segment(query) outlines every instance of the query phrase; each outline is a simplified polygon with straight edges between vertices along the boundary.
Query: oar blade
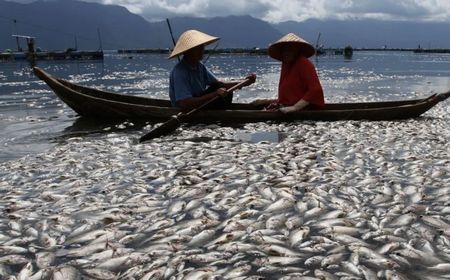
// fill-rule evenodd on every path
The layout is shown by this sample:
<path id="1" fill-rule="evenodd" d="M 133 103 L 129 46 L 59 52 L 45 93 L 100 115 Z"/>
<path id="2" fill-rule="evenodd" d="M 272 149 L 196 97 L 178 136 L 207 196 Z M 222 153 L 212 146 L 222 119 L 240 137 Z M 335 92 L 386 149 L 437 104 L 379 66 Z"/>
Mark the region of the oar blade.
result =
<path id="1" fill-rule="evenodd" d="M 181 124 L 181 123 L 176 116 L 173 116 L 172 118 L 161 125 L 155 128 L 140 138 L 139 141 L 140 143 L 169 134 L 178 128 Z"/>
<path id="2" fill-rule="evenodd" d="M 439 94 L 437 95 L 440 101 L 443 101 L 450 97 L 450 91 L 447 91 L 449 92 Z"/>

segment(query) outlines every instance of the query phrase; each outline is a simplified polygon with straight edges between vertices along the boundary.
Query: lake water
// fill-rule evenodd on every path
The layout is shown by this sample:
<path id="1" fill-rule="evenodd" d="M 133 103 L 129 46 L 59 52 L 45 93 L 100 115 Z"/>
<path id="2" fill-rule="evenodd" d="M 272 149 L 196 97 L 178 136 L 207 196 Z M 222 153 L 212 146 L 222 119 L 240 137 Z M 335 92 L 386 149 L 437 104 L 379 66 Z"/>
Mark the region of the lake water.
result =
<path id="1" fill-rule="evenodd" d="M 154 125 L 141 126 L 128 122 L 118 123 L 94 122 L 81 119 L 55 96 L 44 83 L 36 79 L 27 63 L 0 63 L 0 278 L 23 278 L 33 273 L 32 279 L 332 279 L 449 279 L 450 215 L 450 101 L 442 102 L 419 118 L 397 121 L 358 121 L 270 123 L 255 123 L 234 127 L 224 127 L 216 124 L 185 126 L 168 135 L 139 145 L 136 140 Z M 355 52 L 352 60 L 346 60 L 341 56 L 327 56 L 314 59 L 328 102 L 350 102 L 417 98 L 450 90 L 450 55 L 416 54 L 405 52 Z M 109 52 L 103 63 L 83 62 L 38 62 L 39 66 L 54 75 L 85 85 L 130 94 L 167 98 L 169 72 L 175 63 L 160 55 L 133 55 L 133 59 Z M 264 56 L 220 55 L 210 57 L 206 64 L 222 79 L 238 79 L 252 72 L 258 75 L 257 83 L 236 93 L 235 100 L 243 102 L 276 96 L 280 64 Z"/>
<path id="2" fill-rule="evenodd" d="M 327 102 L 406 99 L 425 96 L 433 92 L 441 92 L 450 89 L 450 54 L 415 54 L 411 52 L 356 52 L 351 60 L 347 60 L 340 56 L 324 56 L 313 60 L 317 68 L 325 93 L 325 97 Z M 18 158 L 26 154 L 42 152 L 54 145 L 60 139 L 78 132 L 90 132 L 103 129 L 102 124 L 92 127 L 93 123 L 74 126 L 78 116 L 57 98 L 44 83 L 33 75 L 28 62 L 1 62 L 0 67 L 0 157 L 0 162 Z M 103 62 L 38 62 L 38 66 L 56 76 L 85 85 L 128 94 L 167 98 L 169 72 L 177 60 L 167 60 L 165 55 L 131 55 L 121 55 L 113 53 L 107 53 Z M 257 98 L 275 97 L 280 66 L 276 61 L 264 56 L 234 55 L 214 55 L 205 63 L 220 79 L 239 79 L 250 73 L 256 73 L 258 77 L 257 83 L 235 94 L 235 101 L 245 102 Z"/>

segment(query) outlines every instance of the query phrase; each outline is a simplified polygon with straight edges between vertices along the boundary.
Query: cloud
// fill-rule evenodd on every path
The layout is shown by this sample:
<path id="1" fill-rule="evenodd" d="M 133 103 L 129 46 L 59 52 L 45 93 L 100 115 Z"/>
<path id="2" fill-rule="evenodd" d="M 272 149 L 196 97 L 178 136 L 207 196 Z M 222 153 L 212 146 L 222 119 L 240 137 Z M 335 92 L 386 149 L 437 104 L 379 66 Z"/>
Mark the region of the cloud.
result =
<path id="1" fill-rule="evenodd" d="M 223 1 L 201 0 L 191 0 L 187 1 L 179 0 L 150 0 L 146 1 L 120 0 L 103 0 L 112 5 L 113 3 L 125 6 L 131 11 L 140 14 L 150 21 L 163 19 L 167 17 L 183 16 L 206 17 L 210 17 L 234 15 L 245 15 L 249 14 L 255 17 L 263 17 L 267 10 L 271 7 L 261 1 L 245 1 L 239 0 Z"/>
<path id="2" fill-rule="evenodd" d="M 405 0 L 385 0 L 381 1 L 361 0 L 357 1 L 349 0 L 348 5 L 345 9 L 341 9 L 335 6 L 333 10 L 337 12 L 339 18 L 375 18 L 387 20 L 417 20 L 421 21 L 428 20 L 438 20 L 444 18 L 449 19 L 449 15 L 446 11 L 442 17 L 441 10 L 435 8 L 440 5 L 442 10 L 450 8 L 448 1 L 430 0 L 423 1 Z"/>
<path id="3" fill-rule="evenodd" d="M 150 21 L 154 21 L 177 16 L 212 17 L 234 15 L 250 15 L 271 22 L 281 22 L 290 20 L 303 21 L 311 18 L 320 19 L 342 19 L 369 18 L 385 20 L 443 21 L 450 21 L 450 0 L 444 0 L 249 0 L 245 1 L 239 0 L 218 1 L 214 0 L 84 0 L 86 1 L 125 6 L 132 12 L 141 15 Z M 28 0 L 15 0 L 19 2 Z"/>

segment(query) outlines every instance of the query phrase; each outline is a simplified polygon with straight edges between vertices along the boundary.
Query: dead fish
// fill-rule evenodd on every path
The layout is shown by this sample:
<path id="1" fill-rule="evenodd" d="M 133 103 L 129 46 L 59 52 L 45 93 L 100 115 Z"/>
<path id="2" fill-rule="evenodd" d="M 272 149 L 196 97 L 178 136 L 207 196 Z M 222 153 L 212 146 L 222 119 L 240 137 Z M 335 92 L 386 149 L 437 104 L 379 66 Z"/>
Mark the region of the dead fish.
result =
<path id="1" fill-rule="evenodd" d="M 208 252 L 206 253 L 193 254 L 191 255 L 186 257 L 186 259 L 190 261 L 188 262 L 199 263 L 209 263 L 216 262 L 225 258 L 229 258 L 233 255 L 231 253 L 223 252 Z"/>
<path id="2" fill-rule="evenodd" d="M 211 267 L 206 267 L 202 268 L 199 268 L 192 271 L 185 275 L 183 279 L 185 280 L 189 280 L 208 279 L 212 279 L 214 273 L 214 269 Z"/>
<path id="3" fill-rule="evenodd" d="M 313 267 L 320 266 L 322 261 L 325 257 L 320 255 L 319 256 L 315 256 L 309 257 L 309 258 L 305 260 L 304 264 L 308 267 Z"/>
<path id="4" fill-rule="evenodd" d="M 313 208 L 308 210 L 304 213 L 303 217 L 305 220 L 306 221 L 310 220 L 319 216 L 326 211 L 326 209 L 321 207 L 315 207 Z"/>
<path id="5" fill-rule="evenodd" d="M 209 247 L 213 245 L 218 245 L 226 243 L 237 239 L 245 235 L 246 233 L 246 231 L 235 231 L 233 232 L 229 232 L 223 234 L 217 238 L 213 240 L 206 245 L 206 247 Z"/>
<path id="6" fill-rule="evenodd" d="M 268 255 L 275 256 L 295 257 L 299 257 L 303 255 L 302 254 L 289 249 L 282 246 L 271 244 L 262 244 L 260 247 L 262 251 L 266 252 Z"/>
<path id="7" fill-rule="evenodd" d="M 363 274 L 359 267 L 351 262 L 347 261 L 342 261 L 340 264 L 340 265 L 342 268 L 344 270 L 348 272 L 353 275 L 358 276 L 363 276 Z"/>
<path id="8" fill-rule="evenodd" d="M 52 279 L 55 280 L 77 280 L 81 279 L 81 275 L 79 271 L 75 268 L 70 266 L 59 266 L 61 267 L 57 267 L 53 270 Z"/>
<path id="9" fill-rule="evenodd" d="M 263 197 L 272 201 L 275 201 L 277 197 L 277 195 L 275 194 L 270 186 L 262 186 L 264 187 L 259 187 L 258 190 Z"/>
<path id="10" fill-rule="evenodd" d="M 397 263 L 403 267 L 407 268 L 412 267 L 412 265 L 408 259 L 396 253 L 391 253 L 393 254 L 389 254 L 389 257 Z"/>
<path id="11" fill-rule="evenodd" d="M 290 243 L 291 246 L 294 247 L 301 243 L 309 233 L 310 232 L 310 228 L 306 226 L 303 226 L 296 230 L 292 231 L 289 237 Z"/>
<path id="12" fill-rule="evenodd" d="M 365 229 L 361 229 L 361 228 L 345 226 L 336 225 L 322 230 L 318 232 L 325 235 L 334 234 L 343 234 L 351 236 L 359 236 L 363 234 L 369 230 Z"/>
<path id="13" fill-rule="evenodd" d="M 450 272 L 450 263 L 440 263 L 433 266 L 428 266 L 427 269 L 433 271 L 441 273 L 446 273 Z"/>
<path id="14" fill-rule="evenodd" d="M 73 257 L 85 257 L 94 253 L 97 252 L 104 250 L 108 247 L 109 242 L 107 243 L 108 242 L 103 243 L 99 242 L 99 243 L 90 244 L 76 248 L 70 249 L 61 249 L 57 251 L 56 251 L 55 255 L 58 257 L 66 256 Z"/>
<path id="15" fill-rule="evenodd" d="M 196 246 L 203 245 L 215 235 L 216 231 L 211 229 L 207 229 L 209 230 L 204 230 L 197 234 L 198 235 L 193 236 L 191 240 L 189 241 L 187 245 L 192 246 Z"/>
<path id="16" fill-rule="evenodd" d="M 170 215 L 174 215 L 184 210 L 186 206 L 186 202 L 184 201 L 176 201 L 178 202 L 174 202 L 169 208 L 168 213 Z"/>
<path id="17" fill-rule="evenodd" d="M 362 272 L 363 276 L 368 280 L 377 280 L 379 279 L 376 272 L 363 265 L 358 265 L 358 267 Z"/>
<path id="18" fill-rule="evenodd" d="M 286 198 L 281 198 L 268 206 L 265 210 L 267 212 L 274 212 L 289 209 L 293 207 L 295 203 L 296 202 Z"/>
<path id="19" fill-rule="evenodd" d="M 164 275 L 166 268 L 164 267 L 161 267 L 153 269 L 152 270 L 147 272 L 142 276 L 141 280 L 151 280 L 156 279 L 154 280 L 160 279 L 164 279 Z"/>
<path id="20" fill-rule="evenodd" d="M 29 262 L 22 268 L 17 276 L 17 280 L 28 280 L 32 274 L 33 272 L 33 267 L 31 263 Z"/>
<path id="21" fill-rule="evenodd" d="M 339 278 L 331 273 L 328 272 L 320 269 L 315 269 L 314 272 L 314 276 L 318 278 L 318 279 L 327 280 L 335 280 L 339 279 Z"/>
<path id="22" fill-rule="evenodd" d="M 426 224 L 432 227 L 439 229 L 445 230 L 450 229 L 450 225 L 438 218 L 437 218 L 430 216 L 421 215 L 420 217 L 419 215 L 420 220 L 421 220 Z"/>
<path id="23" fill-rule="evenodd" d="M 111 258 L 100 263 L 96 266 L 96 268 L 108 270 L 113 272 L 117 272 L 122 271 L 129 268 L 141 263 L 146 260 L 149 260 L 150 257 L 145 254 L 136 252 L 134 252 L 129 254 L 122 256 Z"/>
<path id="24" fill-rule="evenodd" d="M 295 215 L 287 218 L 285 224 L 287 228 L 287 229 L 291 230 L 296 228 L 303 224 L 303 219 L 300 217 Z"/>
<path id="25" fill-rule="evenodd" d="M 121 256 L 126 254 L 131 253 L 135 250 L 131 248 L 125 248 L 117 247 L 119 248 L 114 248 L 105 250 L 101 252 L 95 253 L 91 255 L 90 255 L 86 258 L 89 260 L 96 261 L 94 262 L 103 261 L 112 258 Z"/>
<path id="26" fill-rule="evenodd" d="M 52 237 L 48 234 L 46 233 L 42 233 L 39 239 L 40 244 L 45 248 L 50 249 L 50 248 L 54 248 L 57 244 L 57 243 L 56 239 Z"/>
<path id="27" fill-rule="evenodd" d="M 44 269 L 50 267 L 53 263 L 55 259 L 55 254 L 52 252 L 40 252 L 36 253 L 36 264 L 40 269 Z"/>
<path id="28" fill-rule="evenodd" d="M 405 226 L 409 225 L 415 221 L 416 221 L 417 217 L 414 213 L 407 213 L 402 215 L 401 215 L 396 218 L 390 222 L 388 223 L 390 228 L 391 227 L 394 228 L 398 227 Z"/>
<path id="29" fill-rule="evenodd" d="M 254 244 L 241 242 L 242 241 L 231 241 L 233 242 L 226 243 L 219 246 L 217 248 L 218 251 L 222 251 L 234 253 L 242 252 L 251 254 L 256 255 L 264 255 L 256 248 L 258 247 Z"/>
<path id="30" fill-rule="evenodd" d="M 97 239 L 97 238 L 106 234 L 109 234 L 110 237 L 113 233 L 106 231 L 107 230 L 97 229 L 99 230 L 95 230 L 83 233 L 79 235 L 71 237 L 71 238 L 66 241 L 66 244 L 70 245 L 71 244 L 82 243 L 91 241 Z"/>
<path id="31" fill-rule="evenodd" d="M 13 265 L 17 265 L 26 264 L 30 261 L 27 258 L 21 255 L 13 254 L 14 255 L 9 255 L 1 257 L 0 258 L 0 264 Z"/>
<path id="32" fill-rule="evenodd" d="M 277 215 L 271 216 L 266 220 L 266 228 L 269 229 L 277 229 L 282 227 L 287 219 L 285 212 Z"/>
<path id="33" fill-rule="evenodd" d="M 20 254 L 24 254 L 28 253 L 28 249 L 18 246 L 9 246 L 3 245 L 1 246 L 0 247 L 0 255 Z"/>
<path id="34" fill-rule="evenodd" d="M 390 270 L 386 270 L 384 271 L 384 275 L 386 279 L 387 280 L 406 280 L 410 278 L 408 277 L 407 277 L 399 272 Z"/>
<path id="35" fill-rule="evenodd" d="M 12 272 L 9 266 L 1 264 L 0 265 L 0 278 L 5 278 L 10 275 L 12 274 Z"/>
<path id="36" fill-rule="evenodd" d="M 251 265 L 247 264 L 242 264 L 244 265 L 238 265 L 238 266 L 231 269 L 226 270 L 224 276 L 225 279 L 237 279 L 237 278 L 246 274 L 252 269 Z M 219 273 L 219 271 L 216 271 L 216 273 Z"/>
<path id="37" fill-rule="evenodd" d="M 281 266 L 286 266 L 295 264 L 299 264 L 303 262 L 303 258 L 297 257 L 274 256 L 273 256 L 268 256 L 268 257 L 257 259 L 254 261 L 255 265 L 260 266 L 270 265 Z"/>
<path id="38" fill-rule="evenodd" d="M 97 279 L 104 280 L 108 280 L 117 279 L 118 275 L 108 270 L 95 268 L 90 268 L 92 269 L 83 269 L 82 272 L 84 275 Z"/>
<path id="39" fill-rule="evenodd" d="M 391 242 L 382 246 L 378 249 L 377 250 L 378 253 L 382 255 L 388 254 L 397 249 L 401 247 L 401 243 L 399 242 Z"/>
<path id="40" fill-rule="evenodd" d="M 54 268 L 47 268 L 45 269 L 41 269 L 32 275 L 28 278 L 26 279 L 29 280 L 36 280 L 51 279 L 53 272 Z"/>
<path id="41" fill-rule="evenodd" d="M 323 267 L 327 267 L 327 266 L 339 263 L 349 254 L 345 253 L 338 253 L 336 254 L 332 254 L 324 257 L 321 262 L 321 266 Z"/>

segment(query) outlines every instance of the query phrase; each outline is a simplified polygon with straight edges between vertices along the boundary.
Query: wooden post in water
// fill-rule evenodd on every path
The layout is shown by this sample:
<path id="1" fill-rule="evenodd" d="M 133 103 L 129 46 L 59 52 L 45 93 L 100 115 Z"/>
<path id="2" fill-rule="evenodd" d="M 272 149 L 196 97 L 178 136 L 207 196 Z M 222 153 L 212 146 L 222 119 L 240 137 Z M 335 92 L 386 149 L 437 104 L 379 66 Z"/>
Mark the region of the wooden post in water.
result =
<path id="1" fill-rule="evenodd" d="M 102 42 L 100 34 L 100 31 L 98 27 L 97 30 L 99 41 L 100 44 L 99 49 L 101 52 L 103 50 L 102 46 Z"/>
<path id="2" fill-rule="evenodd" d="M 167 17 L 166 20 L 169 30 L 173 44 L 173 48 L 174 46 L 175 48 L 176 42 L 174 38 L 172 30 L 169 19 Z M 177 58 L 179 62 L 180 60 L 179 56 L 178 55 Z"/>
<path id="3" fill-rule="evenodd" d="M 22 49 L 21 49 L 19 41 L 19 37 L 14 37 L 16 38 L 17 50 L 18 52 L 22 52 Z M 15 19 L 13 19 L 14 27 L 14 32 L 17 36 L 18 35 L 17 28 L 17 20 Z"/>
<path id="4" fill-rule="evenodd" d="M 77 41 L 77 37 L 78 36 L 74 35 L 75 50 L 76 52 L 78 50 Z"/>

